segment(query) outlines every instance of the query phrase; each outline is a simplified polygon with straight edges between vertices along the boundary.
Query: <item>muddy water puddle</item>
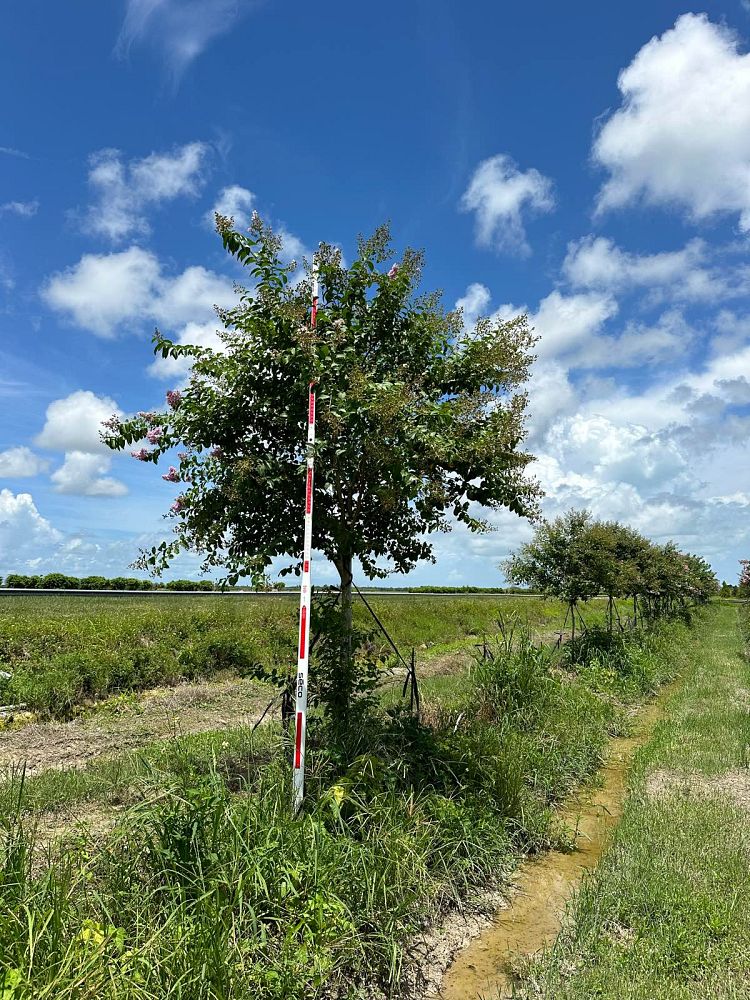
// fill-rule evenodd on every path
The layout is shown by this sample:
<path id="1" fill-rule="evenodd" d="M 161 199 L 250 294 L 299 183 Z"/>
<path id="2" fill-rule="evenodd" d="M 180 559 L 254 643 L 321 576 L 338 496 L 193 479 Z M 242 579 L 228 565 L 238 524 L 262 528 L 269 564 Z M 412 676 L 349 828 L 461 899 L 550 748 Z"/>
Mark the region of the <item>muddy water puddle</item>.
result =
<path id="1" fill-rule="evenodd" d="M 552 943 L 560 930 L 566 907 L 586 872 L 594 868 L 610 841 L 611 833 L 621 817 L 626 796 L 629 765 L 637 749 L 648 741 L 658 721 L 664 714 L 663 706 L 672 689 L 671 685 L 634 718 L 632 735 L 612 740 L 598 775 L 598 787 L 587 787 L 566 802 L 556 815 L 575 835 L 575 849 L 570 852 L 551 851 L 523 864 L 514 879 L 514 889 L 507 907 L 499 911 L 493 922 L 456 957 L 444 974 L 439 996 L 444 1000 L 476 1000 L 481 997 L 496 1000 L 512 996 L 512 967 L 518 959 L 534 954 Z"/>

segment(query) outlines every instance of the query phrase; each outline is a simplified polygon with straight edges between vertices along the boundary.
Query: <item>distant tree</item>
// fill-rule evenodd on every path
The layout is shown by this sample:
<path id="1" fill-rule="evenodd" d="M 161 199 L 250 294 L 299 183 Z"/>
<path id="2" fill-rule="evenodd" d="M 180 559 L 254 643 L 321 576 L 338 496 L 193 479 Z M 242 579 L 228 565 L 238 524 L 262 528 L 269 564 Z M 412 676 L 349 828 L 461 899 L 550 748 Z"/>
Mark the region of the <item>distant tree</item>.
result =
<path id="1" fill-rule="evenodd" d="M 166 589 L 174 591 L 187 591 L 205 589 L 213 589 L 211 583 L 207 582 L 208 586 L 204 587 L 202 583 L 197 583 L 187 579 L 176 579 L 166 583 Z"/>
<path id="2" fill-rule="evenodd" d="M 75 589 L 78 584 L 78 580 L 59 573 L 50 573 L 43 577 L 40 582 L 40 589 Z"/>
<path id="3" fill-rule="evenodd" d="M 689 553 L 684 556 L 683 565 L 686 569 L 687 577 L 686 585 L 689 598 L 698 604 L 703 604 L 719 593 L 719 584 L 716 576 L 708 561 L 702 557 Z"/>
<path id="4" fill-rule="evenodd" d="M 602 593 L 609 597 L 609 632 L 617 615 L 615 598 L 632 596 L 634 603 L 634 622 L 637 618 L 636 600 L 640 602 L 642 618 L 655 619 L 679 610 L 686 613 L 687 604 L 703 604 L 718 592 L 718 581 L 708 562 L 701 557 L 680 552 L 674 543 L 655 545 L 635 530 L 617 522 L 595 521 L 588 512 L 574 510 L 551 521 L 538 524 L 533 540 L 524 545 L 502 566 L 508 579 L 518 583 L 525 583 L 546 594 L 565 601 L 573 621 L 573 635 L 578 604 Z"/>
<path id="5" fill-rule="evenodd" d="M 443 310 L 438 294 L 419 294 L 423 255 L 407 250 L 398 264 L 388 265 L 393 255 L 386 227 L 360 242 L 356 259 L 347 268 L 337 247 L 322 245 L 318 255 L 321 294 L 316 331 L 308 322 L 310 282 L 289 283 L 291 266 L 281 263 L 279 239 L 255 217 L 248 235 L 233 230 L 231 220 L 216 217 L 225 250 L 248 269 L 252 290 L 241 290 L 236 307 L 219 311 L 221 350 L 175 344 L 156 332 L 155 351 L 164 358 L 189 361 L 193 368 L 185 389 L 167 393 L 168 409 L 108 423 L 102 439 L 114 450 L 136 445 L 135 458 L 154 463 L 177 446 L 179 461 L 162 477 L 184 487 L 170 510 L 177 538 L 141 555 L 139 566 L 160 573 L 182 548 L 202 553 L 205 569 L 224 567 L 230 585 L 247 576 L 260 585 L 273 559 L 287 558 L 283 573 L 298 569 L 302 543 L 302 503 L 308 384 L 316 381 L 318 405 L 313 543 L 338 569 L 345 632 L 351 632 L 352 566 L 357 558 L 370 578 L 409 570 L 420 560 L 433 558 L 431 534 L 461 523 L 473 531 L 489 530 L 481 510 L 509 509 L 521 516 L 535 516 L 540 489 L 525 473 L 532 456 L 523 450 L 526 397 L 522 390 L 528 375 L 534 340 L 524 316 L 513 320 L 481 319 L 467 332 L 458 313 Z"/>
<path id="6" fill-rule="evenodd" d="M 716 593 L 718 586 L 715 575 L 705 560 L 680 551 L 673 541 L 662 545 L 651 544 L 645 555 L 642 573 L 644 584 L 644 599 L 647 617 L 654 619 L 679 612 L 687 615 L 688 605 L 705 603 Z"/>
<path id="7" fill-rule="evenodd" d="M 567 604 L 572 621 L 573 634 L 575 634 L 575 620 L 580 602 L 589 600 L 600 592 L 599 567 L 591 560 L 590 530 L 592 523 L 591 515 L 586 511 L 573 510 L 551 521 L 544 521 L 537 526 L 533 540 L 524 545 L 502 565 L 506 578 L 513 583 L 527 585 L 543 594 L 557 598 Z"/>
<path id="8" fill-rule="evenodd" d="M 740 561 L 740 571 L 737 589 L 737 595 L 746 598 L 750 598 L 750 560 L 744 559 Z"/>

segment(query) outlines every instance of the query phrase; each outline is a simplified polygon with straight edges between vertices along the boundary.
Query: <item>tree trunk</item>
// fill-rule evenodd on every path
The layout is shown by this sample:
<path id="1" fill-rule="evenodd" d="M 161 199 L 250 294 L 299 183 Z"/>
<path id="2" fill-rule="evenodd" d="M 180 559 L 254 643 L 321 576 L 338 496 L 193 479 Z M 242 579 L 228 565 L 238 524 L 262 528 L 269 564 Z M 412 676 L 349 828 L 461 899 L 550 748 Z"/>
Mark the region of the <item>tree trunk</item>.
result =
<path id="1" fill-rule="evenodd" d="M 349 654 L 351 654 L 352 613 L 353 593 L 352 554 L 342 554 L 336 564 L 340 579 L 340 593 L 342 616 L 345 631 L 349 638 Z"/>

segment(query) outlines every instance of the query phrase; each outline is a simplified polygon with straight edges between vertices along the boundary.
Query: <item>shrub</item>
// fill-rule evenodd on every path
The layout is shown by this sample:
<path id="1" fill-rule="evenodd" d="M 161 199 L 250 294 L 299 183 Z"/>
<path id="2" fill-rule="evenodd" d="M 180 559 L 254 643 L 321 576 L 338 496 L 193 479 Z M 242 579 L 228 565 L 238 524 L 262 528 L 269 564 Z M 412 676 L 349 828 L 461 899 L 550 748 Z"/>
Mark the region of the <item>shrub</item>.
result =
<path id="1" fill-rule="evenodd" d="M 483 649 L 473 670 L 473 684 L 482 717 L 497 720 L 510 713 L 523 718 L 534 719 L 543 708 L 549 688 L 549 669 L 555 657 L 551 647 L 535 644 L 528 626 L 519 624 L 516 619 L 500 620 L 500 632 Z"/>

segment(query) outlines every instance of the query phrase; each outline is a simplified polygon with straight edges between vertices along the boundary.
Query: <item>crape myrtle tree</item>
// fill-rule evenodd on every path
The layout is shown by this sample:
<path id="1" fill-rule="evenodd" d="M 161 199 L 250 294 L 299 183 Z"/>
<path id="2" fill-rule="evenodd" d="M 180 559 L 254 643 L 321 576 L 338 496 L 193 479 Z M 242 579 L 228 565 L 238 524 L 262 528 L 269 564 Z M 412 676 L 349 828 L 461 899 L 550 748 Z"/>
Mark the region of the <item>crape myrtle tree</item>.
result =
<path id="1" fill-rule="evenodd" d="M 720 588 L 718 579 L 710 564 L 707 560 L 694 554 L 687 554 L 684 558 L 684 564 L 687 568 L 688 578 L 688 594 L 695 603 L 705 604 L 713 597 L 717 596 Z"/>
<path id="2" fill-rule="evenodd" d="M 588 517 L 585 531 L 579 541 L 582 562 L 587 568 L 587 574 L 596 585 L 596 593 L 606 595 L 608 599 L 607 629 L 612 634 L 615 616 L 622 627 L 615 599 L 637 594 L 642 588 L 642 575 L 640 561 L 649 544 L 643 536 L 633 529 L 616 521 L 597 521 Z M 637 610 L 634 602 L 633 619 L 637 617 Z"/>
<path id="3" fill-rule="evenodd" d="M 680 612 L 687 615 L 688 605 L 705 603 L 718 592 L 718 582 L 709 564 L 701 557 L 680 552 L 672 541 L 662 545 L 654 544 L 634 529 L 615 521 L 597 521 L 586 511 L 572 510 L 554 520 L 539 522 L 532 540 L 524 545 L 502 565 L 506 577 L 516 583 L 525 583 L 547 595 L 556 597 L 566 603 L 573 620 L 573 638 L 575 638 L 575 617 L 579 603 L 603 593 L 609 598 L 608 626 L 611 634 L 616 613 L 615 598 L 631 597 L 634 603 L 633 622 L 637 621 L 637 605 L 641 607 L 641 617 L 650 620 Z"/>
<path id="4" fill-rule="evenodd" d="M 576 614 L 580 615 L 578 605 L 599 593 L 600 584 L 596 577 L 596 565 L 592 563 L 588 536 L 592 522 L 591 515 L 586 511 L 571 510 L 555 519 L 538 523 L 533 540 L 524 545 L 501 566 L 508 581 L 518 584 L 526 584 L 544 594 L 556 597 L 567 605 L 566 623 L 569 614 L 572 621 L 572 630 L 575 637 Z"/>
<path id="5" fill-rule="evenodd" d="M 159 574 L 181 549 L 203 554 L 205 570 L 222 566 L 231 585 L 242 577 L 260 583 L 274 559 L 287 559 L 281 573 L 299 571 L 303 537 L 302 506 L 308 384 L 317 383 L 313 544 L 338 570 L 344 630 L 351 634 L 353 564 L 357 559 L 369 579 L 412 569 L 419 560 L 434 560 L 432 534 L 460 523 L 477 532 L 490 528 L 481 510 L 507 508 L 524 517 L 536 516 L 540 490 L 525 469 L 533 457 L 523 449 L 526 396 L 522 390 L 529 373 L 534 339 L 524 316 L 508 321 L 484 318 L 466 332 L 460 313 L 444 310 L 438 293 L 419 294 L 423 255 L 408 249 L 394 265 L 388 227 L 380 227 L 370 239 L 359 238 L 357 258 L 347 267 L 338 248 L 322 243 L 316 256 L 321 284 L 316 329 L 309 327 L 310 280 L 289 281 L 295 265 L 280 260 L 281 241 L 256 215 L 247 234 L 233 229 L 233 220 L 217 216 L 217 228 L 227 252 L 248 270 L 248 287 L 238 287 L 235 307 L 219 311 L 221 350 L 177 344 L 155 332 L 155 353 L 165 358 L 189 360 L 191 369 L 185 388 L 168 392 L 166 409 L 108 422 L 102 438 L 113 450 L 135 445 L 134 457 L 154 464 L 176 448 L 179 454 L 162 478 L 183 486 L 168 515 L 174 521 L 175 538 L 141 555 L 138 565 Z"/>
<path id="6" fill-rule="evenodd" d="M 703 604 L 718 591 L 718 582 L 709 564 L 701 557 L 681 552 L 672 541 L 662 545 L 650 545 L 645 554 L 642 568 L 643 584 L 642 595 L 648 617 L 657 618 L 664 614 L 671 614 L 677 609 L 690 603 Z"/>

